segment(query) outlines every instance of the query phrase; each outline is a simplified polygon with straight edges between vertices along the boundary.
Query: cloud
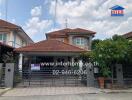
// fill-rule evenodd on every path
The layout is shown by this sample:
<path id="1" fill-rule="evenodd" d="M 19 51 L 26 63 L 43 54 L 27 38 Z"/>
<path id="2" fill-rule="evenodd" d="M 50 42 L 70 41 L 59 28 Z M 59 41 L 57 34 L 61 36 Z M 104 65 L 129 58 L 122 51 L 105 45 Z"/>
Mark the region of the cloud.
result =
<path id="1" fill-rule="evenodd" d="M 63 27 L 64 29 L 64 23 L 65 19 L 68 19 L 68 27 L 71 28 L 81 27 L 82 28 L 90 29 L 97 32 L 97 38 L 102 38 L 110 37 L 114 34 L 121 34 L 131 31 L 131 20 L 132 12 L 131 14 L 132 8 L 132 1 L 130 0 L 73 0 L 69 0 L 66 2 L 63 0 L 58 0 L 57 8 L 57 12 L 56 21 L 60 26 L 61 28 Z M 114 6 L 115 5 L 120 5 L 124 7 L 125 7 L 125 16 L 123 17 L 111 17 L 110 14 L 110 7 Z M 55 1 L 52 1 L 50 7 L 50 13 L 53 17 L 55 14 Z"/>
<path id="2" fill-rule="evenodd" d="M 130 17 L 125 21 L 124 21 L 121 23 L 111 31 L 109 31 L 109 34 L 113 34 L 116 33 L 121 35 L 125 33 L 127 33 L 131 31 L 132 31 L 132 17 Z"/>
<path id="3" fill-rule="evenodd" d="M 34 7 L 31 11 L 31 16 L 40 16 L 42 13 L 42 7 L 40 6 L 36 6 L 38 7 Z"/>
<path id="4" fill-rule="evenodd" d="M 52 23 L 52 21 L 50 20 L 40 20 L 39 17 L 32 17 L 31 20 L 30 18 L 26 24 L 26 27 L 25 28 L 27 32 L 30 36 L 33 36 L 40 33 L 40 32 L 44 32 L 44 30 L 48 28 Z"/>
<path id="5" fill-rule="evenodd" d="M 11 23 L 17 24 L 16 23 L 16 19 L 11 19 Z"/>
<path id="6" fill-rule="evenodd" d="M 25 24 L 23 28 L 24 28 L 26 32 L 30 37 L 36 41 L 40 41 L 41 40 L 36 37 L 41 37 L 39 38 L 44 39 L 44 37 L 42 37 L 42 35 L 46 29 L 48 29 L 52 24 L 52 20 L 42 19 L 40 19 L 42 13 L 42 9 L 41 8 L 43 7 L 40 6 L 36 6 L 38 7 L 33 7 L 35 8 L 31 9 L 31 16 Z"/>

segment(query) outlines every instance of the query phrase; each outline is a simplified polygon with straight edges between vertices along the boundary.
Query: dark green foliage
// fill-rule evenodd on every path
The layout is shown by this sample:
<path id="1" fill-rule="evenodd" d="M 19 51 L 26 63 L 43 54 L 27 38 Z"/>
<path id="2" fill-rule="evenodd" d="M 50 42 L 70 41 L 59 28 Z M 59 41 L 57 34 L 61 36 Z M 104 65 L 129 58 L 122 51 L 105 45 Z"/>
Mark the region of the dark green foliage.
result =
<path id="1" fill-rule="evenodd" d="M 117 63 L 123 64 L 121 63 L 125 62 L 132 63 L 132 41 L 126 39 L 121 36 L 115 35 L 110 39 L 102 40 L 103 41 L 99 40 L 94 40 L 92 44 L 93 45 L 92 48 L 93 48 L 92 52 L 87 54 L 83 54 L 83 57 L 84 59 L 88 57 L 89 59 L 89 57 L 93 59 L 93 61 L 94 61 L 98 62 L 102 76 L 106 76 L 107 77 L 111 75 L 111 71 L 110 70 L 111 66 Z"/>
<path id="2" fill-rule="evenodd" d="M 97 44 L 102 40 L 96 39 L 95 38 L 92 42 L 92 47 L 91 48 L 92 50 L 95 49 L 96 45 Z"/>

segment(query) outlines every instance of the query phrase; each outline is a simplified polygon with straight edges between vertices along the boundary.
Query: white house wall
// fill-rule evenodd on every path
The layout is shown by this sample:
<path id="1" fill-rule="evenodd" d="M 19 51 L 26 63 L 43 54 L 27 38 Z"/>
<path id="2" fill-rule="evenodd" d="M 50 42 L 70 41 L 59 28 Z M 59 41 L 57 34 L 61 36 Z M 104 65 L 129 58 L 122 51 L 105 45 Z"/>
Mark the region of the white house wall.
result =
<path id="1" fill-rule="evenodd" d="M 25 40 L 22 44 L 22 40 L 24 40 L 16 33 L 11 31 L 11 32 L 7 34 L 7 44 L 16 48 L 24 46 L 26 46 L 26 42 Z"/>

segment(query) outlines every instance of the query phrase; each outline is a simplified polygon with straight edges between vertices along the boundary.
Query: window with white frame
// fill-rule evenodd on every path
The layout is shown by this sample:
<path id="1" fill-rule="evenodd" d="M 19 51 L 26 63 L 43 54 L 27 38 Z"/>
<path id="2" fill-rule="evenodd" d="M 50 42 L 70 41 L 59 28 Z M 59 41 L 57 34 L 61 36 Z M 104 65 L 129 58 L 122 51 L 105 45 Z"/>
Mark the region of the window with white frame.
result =
<path id="1" fill-rule="evenodd" d="M 7 40 L 7 34 L 3 33 L 4 34 L 0 34 L 0 41 L 2 42 L 6 42 Z"/>
<path id="2" fill-rule="evenodd" d="M 73 40 L 75 45 L 79 45 L 83 46 L 87 45 L 87 39 L 82 37 L 75 37 L 77 38 L 73 38 L 75 39 Z"/>

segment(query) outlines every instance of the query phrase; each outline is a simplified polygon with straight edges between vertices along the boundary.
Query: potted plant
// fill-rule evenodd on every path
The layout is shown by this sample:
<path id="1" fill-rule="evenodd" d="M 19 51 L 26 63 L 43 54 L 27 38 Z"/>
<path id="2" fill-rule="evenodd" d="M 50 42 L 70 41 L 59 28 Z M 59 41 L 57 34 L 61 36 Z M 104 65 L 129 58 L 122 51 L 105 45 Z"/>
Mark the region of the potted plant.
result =
<path id="1" fill-rule="evenodd" d="M 103 66 L 100 66 L 100 76 L 98 77 L 99 87 L 103 89 L 104 89 L 105 85 L 105 80 L 109 77 L 110 77 L 111 72 L 109 68 L 110 67 L 105 66 L 101 65 Z"/>
<path id="2" fill-rule="evenodd" d="M 112 82 L 111 78 L 106 78 L 105 81 L 105 88 L 110 89 L 112 88 Z"/>

